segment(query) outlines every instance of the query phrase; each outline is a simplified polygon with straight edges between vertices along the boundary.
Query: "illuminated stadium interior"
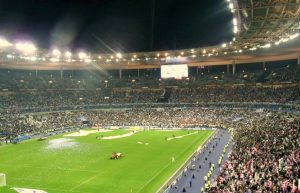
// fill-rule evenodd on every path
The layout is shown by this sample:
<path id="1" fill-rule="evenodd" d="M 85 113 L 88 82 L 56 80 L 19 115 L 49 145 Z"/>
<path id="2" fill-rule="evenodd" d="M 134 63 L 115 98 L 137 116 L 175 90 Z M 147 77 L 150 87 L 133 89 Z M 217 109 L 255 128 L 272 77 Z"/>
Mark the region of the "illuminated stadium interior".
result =
<path id="1" fill-rule="evenodd" d="M 6 2 L 0 10 L 0 24 L 5 30 L 0 29 L 0 193 L 20 192 L 33 193 L 171 193 L 186 192 L 190 193 L 273 192 L 300 193 L 300 27 L 300 0 L 225 0 L 213 2 L 201 2 L 184 5 L 177 2 L 149 0 L 137 1 L 105 1 L 95 0 L 87 1 L 77 0 L 72 3 L 64 0 L 55 6 L 52 2 L 38 0 L 21 6 L 20 10 Z M 164 42 L 164 37 L 171 36 L 168 30 L 181 29 L 177 26 L 172 28 L 173 21 L 165 15 L 173 16 L 180 23 L 198 23 L 198 16 L 210 24 L 204 32 L 228 29 L 201 39 L 209 41 L 213 38 L 227 40 L 211 45 L 204 42 L 195 47 L 184 46 L 199 41 L 193 35 L 185 40 L 193 40 L 177 47 Z M 129 33 L 144 40 L 141 51 L 131 52 L 136 49 L 118 42 L 119 49 L 113 49 L 114 41 L 107 43 L 103 34 L 108 33 L 122 35 L 122 30 L 113 26 L 111 31 L 97 31 L 96 35 L 83 27 L 97 22 L 102 25 L 109 23 L 124 24 L 124 37 L 129 37 L 125 32 L 138 24 L 137 17 L 149 36 L 144 36 L 135 28 Z M 81 26 L 78 39 L 66 46 L 60 46 L 70 34 L 58 36 L 57 45 L 37 46 L 47 43 L 43 38 L 55 14 L 61 11 L 68 19 L 61 21 L 66 27 L 61 29 L 67 30 L 69 26 Z M 35 35 L 22 35 L 16 26 L 26 24 L 33 29 L 39 22 L 45 23 L 44 29 L 28 31 Z M 70 23 L 70 10 L 87 20 L 96 17 L 89 22 L 76 18 Z M 224 19 L 230 18 L 222 29 L 222 18 L 219 22 L 210 19 L 223 14 Z M 177 18 L 190 16 L 189 12 L 202 12 L 189 21 Z M 86 50 L 76 46 L 86 39 Z M 22 24 L 24 17 L 35 21 Z M 89 38 L 83 39 L 88 35 L 97 43 L 93 44 Z M 175 35 L 171 43 L 177 44 Z M 211 26 L 217 22 L 220 28 Z M 182 9 L 181 15 L 174 12 Z M 144 13 L 145 6 L 150 13 Z M 103 44 L 108 51 L 102 49 Z M 20 14 L 14 14 L 22 9 Z M 94 11 L 99 8 L 99 13 Z"/>

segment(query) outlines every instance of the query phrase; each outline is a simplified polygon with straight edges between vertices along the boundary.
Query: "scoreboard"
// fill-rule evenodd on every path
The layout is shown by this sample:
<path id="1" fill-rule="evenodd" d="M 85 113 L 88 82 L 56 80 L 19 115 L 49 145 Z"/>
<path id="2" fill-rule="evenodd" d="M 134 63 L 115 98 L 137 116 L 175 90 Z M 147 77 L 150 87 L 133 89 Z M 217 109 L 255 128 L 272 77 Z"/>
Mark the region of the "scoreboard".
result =
<path id="1" fill-rule="evenodd" d="M 170 78 L 181 79 L 187 77 L 188 77 L 188 65 L 186 64 L 175 64 L 173 65 L 162 65 L 161 68 L 161 78 L 166 79 Z"/>

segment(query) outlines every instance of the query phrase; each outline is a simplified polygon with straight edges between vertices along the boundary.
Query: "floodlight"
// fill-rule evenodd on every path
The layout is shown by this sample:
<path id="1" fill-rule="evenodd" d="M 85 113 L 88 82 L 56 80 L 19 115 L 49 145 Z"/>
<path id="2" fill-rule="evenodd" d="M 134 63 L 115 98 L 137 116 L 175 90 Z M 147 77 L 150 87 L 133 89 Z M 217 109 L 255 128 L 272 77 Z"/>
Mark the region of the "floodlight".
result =
<path id="1" fill-rule="evenodd" d="M 290 38 L 291 40 L 297 38 L 299 35 L 299 33 L 297 33 L 290 36 Z"/>
<path id="2" fill-rule="evenodd" d="M 78 55 L 79 59 L 82 59 L 80 60 L 87 58 L 87 54 L 83 52 L 80 52 Z"/>
<path id="3" fill-rule="evenodd" d="M 122 54 L 121 53 L 117 53 L 116 56 L 118 58 L 122 58 Z"/>
<path id="4" fill-rule="evenodd" d="M 33 61 L 37 61 L 38 58 L 35 56 L 31 56 L 33 57 L 28 57 L 28 60 Z"/>
<path id="5" fill-rule="evenodd" d="M 66 59 L 67 58 L 71 58 L 72 57 L 72 53 L 70 51 L 66 51 L 65 54 Z"/>
<path id="6" fill-rule="evenodd" d="M 22 52 L 27 54 L 34 53 L 37 49 L 33 43 L 29 42 L 18 42 L 20 43 L 16 43 L 15 48 L 16 46 L 16 49 Z"/>
<path id="7" fill-rule="evenodd" d="M 269 43 L 261 47 L 266 48 L 270 48 L 271 46 L 271 44 Z"/>
<path id="8" fill-rule="evenodd" d="M 83 61 L 86 63 L 91 63 L 93 61 L 91 59 L 87 58 Z"/>
<path id="9" fill-rule="evenodd" d="M 53 55 L 58 57 L 62 54 L 61 53 L 58 49 L 54 49 L 52 52 Z"/>
<path id="10" fill-rule="evenodd" d="M 59 62 L 59 59 L 57 58 L 51 58 L 50 61 L 53 62 Z"/>
<path id="11" fill-rule="evenodd" d="M 233 25 L 235 25 L 236 27 L 237 23 L 237 18 L 233 18 Z"/>
<path id="12" fill-rule="evenodd" d="M 236 34 L 237 32 L 238 34 L 238 30 L 237 26 L 234 26 L 233 32 Z"/>
<path id="13" fill-rule="evenodd" d="M 0 48 L 12 46 L 12 44 L 6 40 L 2 38 L 0 38 Z"/>

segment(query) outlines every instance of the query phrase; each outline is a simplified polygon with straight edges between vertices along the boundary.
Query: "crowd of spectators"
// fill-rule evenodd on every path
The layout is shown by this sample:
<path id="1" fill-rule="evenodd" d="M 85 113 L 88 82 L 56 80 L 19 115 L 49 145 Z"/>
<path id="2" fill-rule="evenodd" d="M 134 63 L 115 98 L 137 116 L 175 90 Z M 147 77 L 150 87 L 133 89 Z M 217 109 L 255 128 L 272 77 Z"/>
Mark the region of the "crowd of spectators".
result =
<path id="1" fill-rule="evenodd" d="M 288 66 L 283 69 L 276 69 L 272 70 L 268 77 L 265 78 L 269 81 L 268 82 L 278 83 L 283 82 L 291 82 L 295 83 L 296 82 L 300 82 L 300 77 L 299 75 L 300 71 L 300 67 L 294 68 Z"/>
<path id="2" fill-rule="evenodd" d="M 286 114 L 271 113 L 267 113 L 244 120 L 233 125 L 235 129 L 235 135 L 234 139 L 235 145 L 218 178 L 213 182 L 211 187 L 207 192 L 218 193 L 244 192 L 249 193 L 275 192 L 290 193 L 299 193 L 300 169 L 300 121 L 299 116 L 295 116 Z"/>
<path id="3" fill-rule="evenodd" d="M 117 89 L 107 86 L 108 82 L 101 82 L 102 86 L 88 90 L 85 86 L 81 87 L 84 82 L 77 80 L 72 80 L 71 88 L 77 85 L 76 89 L 64 89 L 58 88 L 24 91 L 6 92 L 0 96 L 0 136 L 6 136 L 33 135 L 50 133 L 78 127 L 88 123 L 91 127 L 119 126 L 117 127 L 136 126 L 167 128 L 186 128 L 213 125 L 217 127 L 234 127 L 234 147 L 219 176 L 207 191 L 213 193 L 250 192 L 270 192 L 299 193 L 300 165 L 300 116 L 289 113 L 271 112 L 264 110 L 191 107 L 187 108 L 150 108 L 110 109 L 104 110 L 45 112 L 24 114 L 20 109 L 24 108 L 65 106 L 74 105 L 84 105 L 136 103 L 154 103 L 165 94 L 166 89 L 137 88 L 133 87 L 122 89 Z M 212 86 L 208 85 L 193 87 L 189 86 L 189 81 L 185 80 L 184 85 L 170 90 L 169 102 L 174 103 L 241 102 L 253 102 L 279 103 L 283 104 L 300 102 L 300 89 L 298 84 L 280 86 L 246 85 Z M 287 70 L 283 72 L 273 72 L 268 80 L 272 83 L 286 81 L 297 82 L 297 75 L 292 76 L 292 80 L 287 76 Z M 18 86 L 21 80 L 17 80 Z M 52 85 L 53 83 L 45 82 Z M 10 109 L 18 109 L 13 111 Z"/>
<path id="4" fill-rule="evenodd" d="M 146 89 L 131 90 L 120 90 L 103 89 L 99 90 L 92 91 L 76 90 L 78 91 L 66 90 L 63 91 L 59 90 L 54 90 L 35 92 L 37 91 L 24 92 L 20 92 L 2 96 L 0 96 L 0 107 L 13 109 L 14 108 L 32 108 L 55 107 L 59 107 L 79 105 L 87 105 L 110 104 L 139 103 L 155 103 L 159 97 L 163 94 L 163 89 L 150 90 Z"/>
<path id="5" fill-rule="evenodd" d="M 221 120 L 225 119 L 223 115 L 224 114 L 223 110 L 208 110 L 212 113 L 208 113 L 204 110 L 200 108 L 185 108 L 181 109 L 165 108 L 160 109 L 152 108 L 135 108 L 133 109 L 98 110 L 90 111 L 69 111 L 63 112 L 41 113 L 30 114 L 10 113 L 6 113 L 0 114 L 0 128 L 9 133 L 20 134 L 18 135 L 46 133 L 57 130 L 61 130 L 67 127 L 77 127 L 81 125 L 81 120 L 83 119 L 88 121 L 91 126 L 99 127 L 110 126 L 118 126 L 122 127 L 127 126 L 141 126 L 169 128 L 178 127 L 182 128 L 191 127 L 208 124 L 221 124 Z"/>
<path id="6" fill-rule="evenodd" d="M 3 134 L 8 136 L 9 138 L 14 137 L 21 135 L 47 134 L 52 132 L 64 130 L 68 128 L 76 127 L 80 126 L 78 121 L 74 116 L 69 116 L 67 112 L 48 113 L 44 114 L 45 113 L 38 114 L 32 115 L 34 114 L 22 114 L 14 112 L 15 113 L 0 113 L 0 130 Z"/>
<path id="7" fill-rule="evenodd" d="M 109 104 L 145 103 L 157 103 L 160 97 L 164 97 L 166 90 L 162 88 L 163 89 L 105 89 L 89 91 L 81 90 L 67 90 L 63 91 L 59 90 L 21 92 L 0 96 L 0 107 L 7 109 L 19 109 L 50 108 L 74 106 L 83 106 Z M 202 86 L 204 87 L 192 88 L 177 88 L 169 89 L 170 92 L 168 97 L 167 102 L 176 104 L 183 103 L 202 103 L 215 102 L 213 103 L 228 102 L 275 103 L 299 103 L 300 99 L 300 86 L 292 86 L 276 88 L 274 87 L 246 86 L 232 87 L 233 86 L 221 87 L 220 86 L 214 87 Z"/>
<path id="8" fill-rule="evenodd" d="M 93 127 L 120 126 L 118 127 L 135 126 L 153 127 L 164 128 L 187 128 L 204 126 L 208 125 L 218 127 L 230 127 L 234 128 L 234 147 L 219 176 L 212 184 L 208 192 L 218 193 L 245 192 L 290 192 L 295 193 L 299 192 L 298 188 L 298 181 L 300 177 L 300 119 L 298 115 L 286 113 L 265 111 L 261 110 L 216 108 L 201 108 L 194 107 L 190 108 L 144 108 L 83 111 L 58 112 L 30 114 L 15 114 L 6 113 L 0 115 L 1 122 L 0 123 L 1 132 L 15 136 L 20 135 L 31 135 L 42 134 L 64 130 L 68 128 L 80 128 L 83 123 Z"/>
<path id="9" fill-rule="evenodd" d="M 295 102 L 299 101 L 300 97 L 300 90 L 299 86 L 287 87 L 279 88 L 271 87 L 249 86 L 245 86 L 231 87 L 233 86 L 225 87 L 219 87 L 221 86 L 213 87 L 209 87 L 205 87 L 191 88 L 182 88 L 174 89 L 170 99 L 171 102 L 176 103 L 190 103 L 213 102 L 252 102 L 281 103 L 288 103 Z"/>

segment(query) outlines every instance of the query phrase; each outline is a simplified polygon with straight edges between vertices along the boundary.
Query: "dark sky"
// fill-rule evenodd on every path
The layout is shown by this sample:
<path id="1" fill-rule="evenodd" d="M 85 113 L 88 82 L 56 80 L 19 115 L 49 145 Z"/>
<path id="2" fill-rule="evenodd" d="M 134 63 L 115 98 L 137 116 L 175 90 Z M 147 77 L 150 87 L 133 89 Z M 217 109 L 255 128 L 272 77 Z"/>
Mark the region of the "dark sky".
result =
<path id="1" fill-rule="evenodd" d="M 152 16 L 153 0 L 0 0 L 0 35 L 6 37 L 11 40 L 25 39 L 33 40 L 37 46 L 45 49 L 49 49 L 54 46 L 66 48 L 72 48 L 73 50 L 82 49 L 101 53 L 113 51 L 118 52 L 128 52 L 187 48 L 198 47 L 216 44 L 231 40 L 232 36 L 232 16 L 228 8 L 226 0 L 155 0 L 155 15 L 154 20 Z M 153 45 L 153 50 L 151 45 L 152 22 L 154 21 Z"/>

